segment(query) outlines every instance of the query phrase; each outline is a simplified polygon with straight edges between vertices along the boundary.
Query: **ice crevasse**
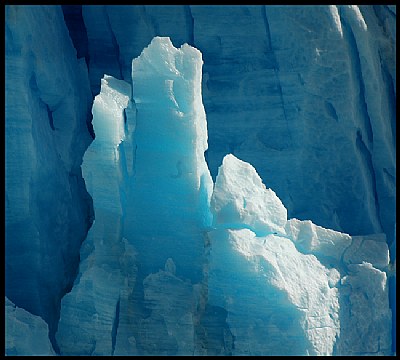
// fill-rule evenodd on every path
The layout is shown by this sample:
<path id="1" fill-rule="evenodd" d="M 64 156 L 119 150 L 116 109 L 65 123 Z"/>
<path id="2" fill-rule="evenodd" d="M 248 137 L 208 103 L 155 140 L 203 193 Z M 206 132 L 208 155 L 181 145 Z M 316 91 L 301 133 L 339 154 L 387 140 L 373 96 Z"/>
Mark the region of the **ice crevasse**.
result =
<path id="1" fill-rule="evenodd" d="M 155 37 L 132 64 L 132 85 L 108 75 L 103 76 L 100 94 L 96 96 L 93 107 L 93 126 L 96 137 L 85 154 L 82 168 L 88 191 L 93 198 L 95 220 L 81 248 L 79 272 L 71 291 L 62 299 L 56 340 L 62 355 L 325 355 L 391 354 L 391 312 L 389 308 L 387 277 L 389 254 L 384 236 L 376 235 L 356 237 L 318 226 L 311 222 L 287 218 L 287 210 L 273 190 L 266 187 L 253 166 L 229 153 L 224 157 L 214 185 L 204 157 L 207 146 L 207 123 L 201 95 L 202 57 L 200 51 L 186 44 L 177 50 L 168 37 Z"/>

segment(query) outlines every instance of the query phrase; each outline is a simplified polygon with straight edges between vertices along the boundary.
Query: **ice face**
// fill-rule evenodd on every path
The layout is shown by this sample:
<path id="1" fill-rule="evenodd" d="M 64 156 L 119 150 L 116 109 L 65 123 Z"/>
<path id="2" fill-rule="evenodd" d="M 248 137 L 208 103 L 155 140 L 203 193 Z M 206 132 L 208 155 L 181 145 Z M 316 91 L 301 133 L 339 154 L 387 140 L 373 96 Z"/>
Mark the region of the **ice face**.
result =
<path id="1" fill-rule="evenodd" d="M 7 297 L 17 306 L 45 320 L 49 326 L 50 336 L 53 342 L 59 314 L 60 299 L 72 285 L 79 265 L 79 249 L 92 222 L 91 216 L 93 209 L 90 197 L 86 190 L 80 167 L 84 152 L 92 140 L 87 125 L 90 121 L 90 111 L 92 100 L 87 68 L 83 59 L 78 60 L 64 21 L 61 8 L 57 6 L 5 6 L 5 41 L 6 45 L 5 62 L 5 221 L 5 289 Z"/>

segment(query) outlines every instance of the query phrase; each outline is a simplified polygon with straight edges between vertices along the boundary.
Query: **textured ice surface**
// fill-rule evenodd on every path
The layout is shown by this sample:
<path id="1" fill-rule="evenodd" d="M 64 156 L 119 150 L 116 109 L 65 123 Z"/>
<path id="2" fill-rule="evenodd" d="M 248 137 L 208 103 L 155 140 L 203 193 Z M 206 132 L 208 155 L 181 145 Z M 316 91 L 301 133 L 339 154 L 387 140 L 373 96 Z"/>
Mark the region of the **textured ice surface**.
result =
<path id="1" fill-rule="evenodd" d="M 56 355 L 49 340 L 48 333 L 48 327 L 44 320 L 41 317 L 33 315 L 29 312 L 21 308 L 16 306 L 5 296 L 5 331 L 6 335 L 5 348 L 5 355 L 11 356 L 14 355 Z"/>
<path id="2" fill-rule="evenodd" d="M 341 314 L 341 336 L 337 345 L 337 350 L 340 355 L 391 355 L 391 329 L 392 315 L 389 308 L 388 285 L 386 273 L 374 268 L 369 262 L 363 262 L 360 264 L 352 264 L 348 266 L 350 273 L 341 279 L 341 292 L 340 296 Z"/>
<path id="3" fill-rule="evenodd" d="M 285 228 L 287 236 L 291 238 L 295 245 L 301 252 L 314 254 L 321 258 L 326 258 L 335 263 L 338 264 L 342 259 L 343 252 L 352 244 L 352 237 L 347 234 L 338 232 L 330 229 L 326 229 L 320 226 L 313 224 L 310 220 L 302 221 L 294 218 L 287 221 Z"/>
<path id="4" fill-rule="evenodd" d="M 175 266 L 170 258 L 166 265 L 165 271 L 161 270 L 157 273 L 150 274 L 143 280 L 144 292 L 144 302 L 148 309 L 151 309 L 151 316 L 143 320 L 143 331 L 150 340 L 143 341 L 144 349 L 148 354 L 155 353 L 162 355 L 184 355 L 193 354 L 195 346 L 194 325 L 195 319 L 194 315 L 198 304 L 198 297 L 191 283 L 183 280 L 175 276 Z"/>
<path id="5" fill-rule="evenodd" d="M 385 234 L 372 234 L 374 235 L 358 236 L 353 236 L 351 245 L 344 254 L 343 259 L 344 264 L 358 264 L 364 262 L 368 262 L 373 266 L 380 269 L 387 269 L 389 262 L 389 252 L 386 240 Z"/>
<path id="6" fill-rule="evenodd" d="M 338 301 L 336 284 L 340 275 L 335 269 L 327 269 L 312 255 L 306 255 L 299 253 L 290 239 L 273 235 L 258 237 L 248 229 L 240 230 L 218 230 L 211 233 L 211 245 L 209 287 L 209 304 L 221 306 L 228 311 L 227 323 L 235 339 L 232 354 L 237 355 L 321 355 L 332 354 L 335 338 L 339 331 Z M 290 342 L 291 346 L 282 346 Z"/>

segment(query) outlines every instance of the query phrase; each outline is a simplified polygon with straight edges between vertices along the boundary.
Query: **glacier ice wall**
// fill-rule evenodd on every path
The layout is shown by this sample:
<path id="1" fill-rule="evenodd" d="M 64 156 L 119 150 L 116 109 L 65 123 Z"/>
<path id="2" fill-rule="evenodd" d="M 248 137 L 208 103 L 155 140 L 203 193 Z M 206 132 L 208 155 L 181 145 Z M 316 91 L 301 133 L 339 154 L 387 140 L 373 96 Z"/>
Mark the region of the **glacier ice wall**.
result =
<path id="1" fill-rule="evenodd" d="M 6 6 L 5 10 L 5 146 L 6 150 L 5 163 L 5 285 L 6 295 L 15 305 L 43 318 L 47 322 L 52 338 L 57 324 L 61 298 L 71 287 L 77 272 L 79 261 L 79 249 L 91 224 L 92 208 L 91 199 L 87 193 L 80 167 L 83 155 L 91 140 L 87 125 L 91 120 L 90 110 L 92 101 L 86 64 L 83 60 L 78 60 L 64 21 L 61 8 L 52 6 Z"/>
<path id="2" fill-rule="evenodd" d="M 395 205 L 395 31 L 396 12 L 388 6 L 203 6 L 147 6 L 82 6 L 82 13 L 89 39 L 89 73 L 93 92 L 98 93 L 102 74 L 107 73 L 130 82 L 130 63 L 155 36 L 169 36 L 176 47 L 186 42 L 199 49 L 204 56 L 203 97 L 208 120 L 209 142 L 207 160 L 214 179 L 224 154 L 232 153 L 253 164 L 287 206 L 290 217 L 309 219 L 319 225 L 352 234 L 386 233 L 390 244 L 394 239 Z"/>
<path id="3" fill-rule="evenodd" d="M 89 74 L 93 93 L 98 93 L 102 73 L 107 72 L 130 82 L 130 60 L 138 55 L 154 36 L 169 36 L 176 47 L 187 42 L 201 51 L 205 62 L 202 91 L 208 121 L 209 145 L 206 157 L 213 179 L 225 154 L 232 153 L 256 167 L 262 179 L 266 180 L 286 206 L 289 216 L 304 220 L 309 219 L 321 226 L 354 235 L 367 235 L 373 233 L 385 233 L 390 249 L 391 262 L 395 262 L 395 220 L 396 85 L 396 5 L 262 6 L 183 5 L 165 6 L 143 5 L 139 6 L 82 6 L 82 15 L 89 37 Z M 391 286 L 391 298 L 394 299 L 395 288 Z M 102 59 L 112 58 L 105 66 Z"/>
<path id="4" fill-rule="evenodd" d="M 395 316 L 395 206 L 396 6 L 69 6 L 43 7 L 6 6 L 6 295 L 17 305 L 46 320 L 53 347 L 61 296 L 71 288 L 78 266 L 80 245 L 92 221 L 92 206 L 83 181 L 80 168 L 83 154 L 94 135 L 91 128 L 89 80 L 93 94 L 100 92 L 100 80 L 106 72 L 131 84 L 131 62 L 155 35 L 170 36 L 175 46 L 187 43 L 201 49 L 205 62 L 201 89 L 208 120 L 209 146 L 206 156 L 213 178 L 225 154 L 232 153 L 253 164 L 286 206 L 289 216 L 313 221 L 290 219 L 276 234 L 258 233 L 247 220 L 254 212 L 253 200 L 243 196 L 235 206 L 245 214 L 232 214 L 247 223 L 219 222 L 222 227 L 205 235 L 205 260 L 202 279 L 182 279 L 182 270 L 173 254 L 163 263 L 160 256 L 153 269 L 142 270 L 131 240 L 121 236 L 127 217 L 135 215 L 135 209 L 126 205 L 135 188 L 132 181 L 124 182 L 110 196 L 120 196 L 119 215 L 109 218 L 98 210 L 97 225 L 111 223 L 109 228 L 94 227 L 81 249 L 81 293 L 73 292 L 64 298 L 70 308 L 60 323 L 61 343 L 82 340 L 83 353 L 145 354 L 164 353 L 233 354 L 264 346 L 259 330 L 270 324 L 290 339 L 296 338 L 298 352 L 324 353 L 332 350 L 317 348 L 306 330 L 307 317 L 279 284 L 270 282 L 264 295 L 285 313 L 293 315 L 294 322 L 286 324 L 278 318 L 261 317 L 261 321 L 245 320 L 243 329 L 236 325 L 243 308 L 218 293 L 218 280 L 211 269 L 219 248 L 229 251 L 221 260 L 240 259 L 244 275 L 258 268 L 254 284 L 260 286 L 260 261 L 276 271 L 281 267 L 262 259 L 260 253 L 271 254 L 274 248 L 260 246 L 259 235 L 278 245 L 276 238 L 290 238 L 296 248 L 289 244 L 290 254 L 315 256 L 322 269 L 337 268 L 342 279 L 332 285 L 338 287 L 340 335 L 333 349 L 334 354 L 387 353 L 390 345 L 387 281 L 391 284 L 390 295 L 392 311 Z M 132 101 L 123 113 L 125 139 L 114 153 L 119 162 L 118 171 L 108 181 L 131 180 L 136 172 L 136 139 L 133 135 L 136 124 L 136 106 Z M 122 97 L 129 84 L 104 77 L 116 99 Z M 67 330 L 75 327 L 80 316 L 87 316 L 89 308 L 93 318 L 86 317 L 87 337 Z M 173 95 L 177 91 L 169 82 L 162 90 Z M 254 336 L 251 341 L 243 337 L 245 325 Z M 173 177 L 182 175 L 182 168 L 177 161 Z M 104 243 L 104 235 L 118 228 L 118 232 Z M 364 313 L 371 320 L 371 331 L 366 330 Z M 352 237 L 317 225 L 359 235 Z M 388 267 L 387 242 L 391 248 L 391 263 Z M 217 289 L 216 295 L 209 293 L 208 284 Z M 202 201 L 206 203 L 210 194 L 205 190 Z M 239 309 L 238 319 L 228 309 Z M 238 275 L 218 267 L 230 277 Z M 175 306 L 180 310 L 171 314 L 170 307 Z M 171 302 L 161 302 L 166 293 Z M 203 222 L 209 215 L 200 211 Z M 214 255 L 207 256 L 214 246 Z M 160 336 L 154 337 L 155 328 Z"/>
<path id="5" fill-rule="evenodd" d="M 79 274 L 71 291 L 62 300 L 61 312 L 56 339 L 62 355 L 330 355 L 391 354 L 391 318 L 386 271 L 389 263 L 389 253 L 384 234 L 366 237 L 355 237 L 293 218 L 288 221 L 287 210 L 273 190 L 266 188 L 254 167 L 230 154 L 224 156 L 214 187 L 204 157 L 207 146 L 206 118 L 201 101 L 201 53 L 187 44 L 176 50 L 169 38 L 156 37 L 132 63 L 132 90 L 127 82 L 105 74 L 101 82 L 101 93 L 94 98 L 93 125 L 96 137 L 84 156 L 83 173 L 94 202 L 95 220 L 82 247 Z"/>

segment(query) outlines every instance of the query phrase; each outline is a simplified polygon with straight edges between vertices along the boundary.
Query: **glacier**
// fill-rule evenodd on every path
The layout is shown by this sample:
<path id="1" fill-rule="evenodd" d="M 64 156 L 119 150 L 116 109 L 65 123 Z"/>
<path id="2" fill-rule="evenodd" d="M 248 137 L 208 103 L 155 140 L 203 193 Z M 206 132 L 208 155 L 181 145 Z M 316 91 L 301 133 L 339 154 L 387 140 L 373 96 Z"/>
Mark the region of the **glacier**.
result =
<path id="1" fill-rule="evenodd" d="M 168 36 L 176 47 L 187 43 L 199 49 L 204 57 L 202 88 L 209 135 L 209 148 L 206 155 L 209 168 L 214 180 L 224 155 L 231 153 L 254 165 L 286 205 L 290 216 L 316 223 L 327 228 L 358 235 L 386 232 L 390 245 L 394 240 L 395 206 L 395 109 L 396 85 L 395 28 L 396 12 L 389 6 L 226 6 L 222 5 L 166 6 L 99 6 L 82 6 L 82 18 L 89 44 L 86 56 L 90 57 L 89 74 L 92 91 L 97 94 L 100 88 L 100 78 L 106 73 L 131 83 L 130 64 L 150 42 L 154 36 Z M 307 193 L 314 193 L 313 201 L 307 198 Z"/>
<path id="2" fill-rule="evenodd" d="M 6 122 L 5 265 L 6 355 L 395 355 L 396 335 L 395 112 L 396 108 L 395 6 L 204 6 L 100 6 L 6 6 Z"/>
<path id="3" fill-rule="evenodd" d="M 245 355 L 332 355 L 335 347 L 336 354 L 389 354 L 391 345 L 391 321 L 386 274 L 373 266 L 387 267 L 389 260 L 387 243 L 372 238 L 353 243 L 351 236 L 317 226 L 310 221 L 288 220 L 286 209 L 273 190 L 266 188 L 254 167 L 231 154 L 225 155 L 214 186 L 204 158 L 207 142 L 204 109 L 201 102 L 201 53 L 187 45 L 176 50 L 169 38 L 156 37 L 132 63 L 132 90 L 127 82 L 105 75 L 93 107 L 93 125 L 96 137 L 85 154 L 82 167 L 94 203 L 95 221 L 82 247 L 80 272 L 71 292 L 62 299 L 60 319 L 56 339 L 62 355 L 160 355 L 216 354 Z M 222 327 L 223 337 L 220 344 L 210 346 L 208 330 L 201 320 L 209 309 L 223 309 L 226 313 L 224 322 L 213 327 Z M 372 302 L 378 304 L 379 312 L 372 314 L 366 324 L 360 321 Z M 361 344 L 353 336 L 354 328 L 364 336 Z M 371 281 L 377 285 L 370 287 L 353 285 Z M 291 347 L 282 349 L 282 341 L 292 343 Z M 119 332 L 119 323 L 123 320 L 126 325 Z M 350 306 L 353 314 L 346 319 Z M 365 293 L 368 301 L 359 300 Z M 364 244 L 365 251 L 357 251 Z"/>

